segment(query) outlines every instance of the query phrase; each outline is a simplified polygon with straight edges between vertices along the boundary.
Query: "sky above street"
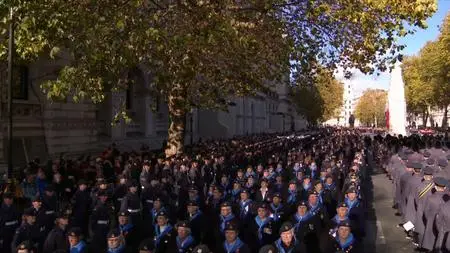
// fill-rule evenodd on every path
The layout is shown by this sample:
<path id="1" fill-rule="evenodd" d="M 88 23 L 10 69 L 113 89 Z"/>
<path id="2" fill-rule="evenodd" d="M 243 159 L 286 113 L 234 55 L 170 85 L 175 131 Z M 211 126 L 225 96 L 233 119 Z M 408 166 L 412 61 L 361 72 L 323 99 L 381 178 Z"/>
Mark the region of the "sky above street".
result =
<path id="1" fill-rule="evenodd" d="M 442 23 L 447 13 L 450 13 L 450 0 L 438 0 L 438 10 L 432 17 L 427 20 L 428 28 L 426 29 L 417 29 L 416 33 L 403 38 L 399 40 L 400 44 L 405 44 L 406 48 L 401 52 L 405 55 L 412 55 L 417 54 L 424 45 L 428 41 L 436 39 L 439 34 L 439 27 Z M 383 73 L 379 76 L 375 76 L 365 75 L 359 72 L 354 74 L 352 81 L 355 95 L 360 94 L 365 90 L 369 88 L 376 88 L 388 90 L 389 86 L 390 74 L 389 72 Z"/>

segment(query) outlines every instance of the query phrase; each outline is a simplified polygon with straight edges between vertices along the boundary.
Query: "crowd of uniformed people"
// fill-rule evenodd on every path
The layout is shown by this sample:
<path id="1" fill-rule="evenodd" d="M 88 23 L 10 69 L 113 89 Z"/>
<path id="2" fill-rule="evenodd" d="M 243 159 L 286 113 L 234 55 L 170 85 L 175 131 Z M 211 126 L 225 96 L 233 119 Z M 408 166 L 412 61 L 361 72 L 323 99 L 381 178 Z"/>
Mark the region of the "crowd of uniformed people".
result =
<path id="1" fill-rule="evenodd" d="M 449 164 L 450 156 L 448 137 L 439 136 L 415 136 L 394 138 L 390 136 L 384 140 L 384 147 L 381 152 L 386 159 L 385 168 L 393 183 L 393 195 L 394 203 L 393 208 L 397 209 L 396 215 L 401 217 L 401 223 L 397 226 L 405 231 L 406 238 L 411 240 L 416 247 L 416 251 L 442 253 L 450 252 L 450 240 L 449 236 L 450 228 L 450 196 L 449 190 L 450 168 Z"/>
<path id="2" fill-rule="evenodd" d="M 309 253 L 364 252 L 362 245 L 365 237 L 366 203 L 364 197 L 367 192 L 364 182 L 368 179 L 368 167 L 371 139 L 360 134 L 355 130 L 320 129 L 313 132 L 281 137 L 271 134 L 247 136 L 229 140 L 205 141 L 193 146 L 191 154 L 165 158 L 159 157 L 146 150 L 138 152 L 120 152 L 113 145 L 97 158 L 85 157 L 75 160 L 56 159 L 45 166 L 39 166 L 39 162 L 32 163 L 23 171 L 21 184 L 13 191 L 3 192 L 0 210 L 0 252 L 39 253 L 68 252 L 72 253 L 101 252 L 115 253 L 186 252 L 242 253 L 251 252 Z M 428 192 L 421 200 L 434 203 L 432 199 L 441 190 L 435 178 L 437 193 Z M 405 186 L 410 185 L 392 170 L 393 178 Z M 428 214 L 431 205 L 424 204 L 423 214 Z M 425 223 L 424 230 L 432 223 L 430 215 Z M 406 210 L 407 205 L 399 199 L 401 210 Z M 444 219 L 449 214 L 439 214 L 436 219 Z M 411 185 L 410 192 L 421 192 Z M 404 190 L 398 196 L 406 197 Z"/>

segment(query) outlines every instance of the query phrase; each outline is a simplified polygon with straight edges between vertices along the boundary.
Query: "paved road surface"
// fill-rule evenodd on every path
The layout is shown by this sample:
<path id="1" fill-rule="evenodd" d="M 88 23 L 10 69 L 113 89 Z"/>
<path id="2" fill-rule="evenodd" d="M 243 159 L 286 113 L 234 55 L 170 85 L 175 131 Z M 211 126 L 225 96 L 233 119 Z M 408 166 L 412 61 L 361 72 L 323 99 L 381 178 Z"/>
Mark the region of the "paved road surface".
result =
<path id="1" fill-rule="evenodd" d="M 365 242 L 365 247 L 366 253 L 410 253 L 414 252 L 414 247 L 411 242 L 411 241 L 405 238 L 405 234 L 402 229 L 396 227 L 400 222 L 400 218 L 394 215 L 395 211 L 392 207 L 392 182 L 388 179 L 384 173 L 381 173 L 375 169 L 372 174 L 372 180 L 367 187 L 373 191 L 369 191 L 367 198 L 369 203 L 368 219 L 366 222 L 366 228 L 367 234 Z"/>

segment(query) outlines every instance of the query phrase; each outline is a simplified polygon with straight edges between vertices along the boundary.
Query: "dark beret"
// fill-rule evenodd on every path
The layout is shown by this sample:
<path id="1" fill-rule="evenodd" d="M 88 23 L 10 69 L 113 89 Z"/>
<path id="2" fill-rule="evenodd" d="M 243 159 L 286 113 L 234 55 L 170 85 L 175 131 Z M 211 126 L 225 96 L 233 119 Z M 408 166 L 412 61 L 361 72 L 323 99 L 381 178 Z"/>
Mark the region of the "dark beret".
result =
<path id="1" fill-rule="evenodd" d="M 434 171 L 434 169 L 432 167 L 428 166 L 426 167 L 425 167 L 423 171 L 424 175 L 433 175 Z"/>
<path id="2" fill-rule="evenodd" d="M 448 184 L 448 180 L 442 177 L 437 177 L 433 179 L 433 180 L 435 184 L 436 185 L 442 187 L 446 187 Z"/>
<path id="3" fill-rule="evenodd" d="M 68 233 L 68 236 L 72 236 L 77 237 L 81 236 L 82 232 L 81 228 L 77 227 L 74 227 L 70 229 Z"/>
<path id="4" fill-rule="evenodd" d="M 280 228 L 279 231 L 280 234 L 284 232 L 290 231 L 294 227 L 292 223 L 290 222 L 284 222 Z"/>

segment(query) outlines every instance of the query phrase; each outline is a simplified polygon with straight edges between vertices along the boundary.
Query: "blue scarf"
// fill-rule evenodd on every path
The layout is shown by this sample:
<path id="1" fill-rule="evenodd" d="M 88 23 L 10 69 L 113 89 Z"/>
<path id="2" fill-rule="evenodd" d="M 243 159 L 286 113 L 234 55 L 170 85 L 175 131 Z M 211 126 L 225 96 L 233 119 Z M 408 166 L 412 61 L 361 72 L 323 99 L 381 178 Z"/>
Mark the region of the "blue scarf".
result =
<path id="1" fill-rule="evenodd" d="M 227 223 L 233 219 L 235 217 L 232 213 L 227 216 L 222 216 L 222 215 L 220 216 L 221 220 L 220 229 L 221 233 L 224 234 L 225 227 Z"/>
<path id="2" fill-rule="evenodd" d="M 289 196 L 287 200 L 287 203 L 292 204 L 296 202 L 296 191 L 294 191 L 288 190 Z"/>
<path id="3" fill-rule="evenodd" d="M 309 204 L 310 209 L 309 211 L 313 214 L 311 215 L 315 215 L 317 211 L 321 208 L 320 202 L 319 202 L 314 206 L 313 206 Z"/>
<path id="4" fill-rule="evenodd" d="M 119 229 L 122 234 L 124 234 L 130 232 L 133 227 L 134 227 L 133 224 L 129 223 L 124 225 L 119 225 Z"/>
<path id="5" fill-rule="evenodd" d="M 246 209 L 246 207 L 250 205 L 253 202 L 249 199 L 248 199 L 243 202 L 242 201 L 239 203 L 241 208 L 240 211 L 240 218 L 243 219 L 244 219 L 248 212 Z"/>
<path id="6" fill-rule="evenodd" d="M 323 204 L 323 190 L 319 192 L 318 193 L 318 199 L 320 204 Z"/>
<path id="7" fill-rule="evenodd" d="M 70 248 L 70 253 L 79 253 L 83 251 L 81 250 L 84 250 L 86 246 L 85 242 L 84 241 L 80 241 L 79 243 L 74 246 Z"/>
<path id="8" fill-rule="evenodd" d="M 121 253 L 125 252 L 124 249 L 125 251 L 125 247 L 124 245 L 120 245 L 118 248 L 112 249 L 108 249 L 107 253 Z"/>
<path id="9" fill-rule="evenodd" d="M 336 214 L 332 219 L 338 226 L 341 222 L 348 221 L 349 221 L 348 215 L 346 216 L 344 220 L 340 220 L 338 215 Z"/>
<path id="10" fill-rule="evenodd" d="M 359 204 L 359 203 L 358 199 L 356 199 L 352 201 L 351 201 L 347 198 L 345 198 L 345 202 L 348 206 L 349 210 L 348 212 L 350 212 L 350 211 L 353 207 L 357 207 Z"/>
<path id="11" fill-rule="evenodd" d="M 191 216 L 190 215 L 189 221 L 192 221 L 201 215 L 202 215 L 201 209 L 200 211 L 199 209 L 196 213 Z"/>
<path id="12" fill-rule="evenodd" d="M 273 211 L 272 215 L 273 217 L 271 218 L 275 221 L 278 221 L 280 218 L 278 214 L 278 211 L 284 206 L 280 203 L 278 206 L 275 206 L 272 202 L 270 205 Z"/>
<path id="13" fill-rule="evenodd" d="M 324 183 L 325 189 L 330 190 L 334 190 L 335 188 L 335 183 L 331 183 L 333 184 L 325 184 Z"/>
<path id="14" fill-rule="evenodd" d="M 296 227 L 300 225 L 300 223 L 305 222 L 311 218 L 312 217 L 312 213 L 309 211 L 307 211 L 305 215 L 301 216 L 297 213 L 294 215 L 294 217 L 297 222 Z"/>
<path id="15" fill-rule="evenodd" d="M 185 253 L 192 244 L 193 246 L 194 241 L 193 237 L 189 235 L 184 241 L 181 241 L 181 240 L 178 235 L 176 238 L 176 242 L 178 250 L 178 252 L 183 253 Z"/>
<path id="16" fill-rule="evenodd" d="M 161 233 L 160 229 L 158 225 L 155 225 L 156 239 L 155 237 L 156 241 L 155 246 L 158 246 L 162 237 L 163 237 L 167 234 L 172 231 L 172 226 L 169 224 L 168 223 L 166 229 L 162 232 Z"/>
<path id="17" fill-rule="evenodd" d="M 293 246 L 290 250 L 286 251 L 283 246 L 283 244 L 281 238 L 276 241 L 275 244 L 276 248 L 277 248 L 279 253 L 293 253 L 295 249 L 295 245 L 298 243 L 296 242 L 295 237 L 293 238 L 294 242 L 293 241 L 294 248 Z"/>
<path id="18" fill-rule="evenodd" d="M 238 237 L 235 242 L 231 244 L 227 243 L 227 241 L 225 241 L 223 245 L 226 252 L 227 253 L 234 253 L 244 245 L 244 244 Z"/>
<path id="19" fill-rule="evenodd" d="M 245 178 L 247 178 L 251 176 L 255 177 L 253 176 L 255 176 L 255 172 L 251 171 L 253 172 L 248 173 L 250 172 L 246 172 L 245 174 Z"/>
<path id="20" fill-rule="evenodd" d="M 234 201 L 238 200 L 239 199 L 239 195 L 241 191 L 240 189 L 233 189 L 231 192 L 232 197 Z"/>
<path id="21" fill-rule="evenodd" d="M 341 243 L 338 236 L 336 236 L 336 240 L 339 244 L 341 248 L 342 249 L 344 250 L 348 248 L 354 241 L 355 240 L 353 235 L 351 232 L 349 236 L 347 239 L 344 243 Z"/>
<path id="22" fill-rule="evenodd" d="M 166 212 L 165 208 L 163 207 L 162 206 L 159 210 L 159 211 L 154 208 L 151 209 L 151 214 L 153 221 L 154 222 L 155 222 L 157 214 L 158 214 L 158 212 L 162 211 Z"/>
<path id="23" fill-rule="evenodd" d="M 311 183 L 310 183 L 306 185 L 303 184 L 303 188 L 305 191 L 309 191 L 310 188 L 311 190 Z"/>
<path id="24" fill-rule="evenodd" d="M 272 218 L 268 217 L 267 216 L 265 220 L 261 220 L 261 219 L 258 215 L 255 217 L 255 221 L 258 226 L 258 238 L 261 242 L 263 237 L 263 232 L 264 226 L 270 222 Z"/>

